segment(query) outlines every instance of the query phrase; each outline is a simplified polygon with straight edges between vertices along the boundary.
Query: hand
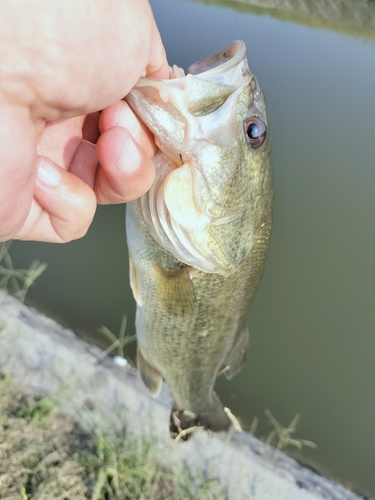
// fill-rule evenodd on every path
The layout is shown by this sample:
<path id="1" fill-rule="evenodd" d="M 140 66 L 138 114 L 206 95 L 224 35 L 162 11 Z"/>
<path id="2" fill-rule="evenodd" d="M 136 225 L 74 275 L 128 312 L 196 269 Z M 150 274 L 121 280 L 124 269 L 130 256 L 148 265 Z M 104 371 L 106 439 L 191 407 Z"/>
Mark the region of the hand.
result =
<path id="1" fill-rule="evenodd" d="M 49 0 L 3 0 L 0 9 L 0 32 L 2 40 L 0 51 L 0 135 L 1 153 L 0 180 L 0 240 L 17 239 L 63 242 L 78 238 L 85 234 L 93 218 L 97 204 L 122 203 L 142 195 L 152 185 L 154 169 L 151 159 L 156 150 L 152 135 L 136 118 L 122 98 L 129 92 L 142 74 L 159 78 L 169 78 L 169 70 L 163 46 L 147 0 L 67 0 L 60 2 Z"/>

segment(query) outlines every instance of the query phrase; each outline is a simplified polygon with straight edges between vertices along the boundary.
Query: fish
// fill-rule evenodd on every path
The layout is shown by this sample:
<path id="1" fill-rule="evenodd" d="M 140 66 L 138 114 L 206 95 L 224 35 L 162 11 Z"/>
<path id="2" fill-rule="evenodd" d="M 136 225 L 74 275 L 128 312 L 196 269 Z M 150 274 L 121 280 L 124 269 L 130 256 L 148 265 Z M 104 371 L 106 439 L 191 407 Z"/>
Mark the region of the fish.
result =
<path id="1" fill-rule="evenodd" d="M 230 379 L 242 366 L 247 356 L 249 333 L 247 323 L 248 310 L 262 276 L 271 232 L 274 195 L 267 116 L 264 95 L 248 66 L 245 42 L 235 41 L 213 55 L 191 65 L 186 75 L 180 67 L 172 66 L 170 79 L 162 80 L 142 77 L 125 99 L 136 115 L 154 135 L 158 150 L 153 159 L 156 174 L 153 184 L 147 193 L 126 206 L 126 227 L 130 266 L 130 283 L 136 303 L 137 362 L 141 378 L 152 395 L 158 396 L 164 380 L 173 395 L 173 409 L 185 428 L 200 425 L 212 431 L 226 431 L 231 423 L 226 410 L 214 390 L 215 379 L 221 370 Z"/>

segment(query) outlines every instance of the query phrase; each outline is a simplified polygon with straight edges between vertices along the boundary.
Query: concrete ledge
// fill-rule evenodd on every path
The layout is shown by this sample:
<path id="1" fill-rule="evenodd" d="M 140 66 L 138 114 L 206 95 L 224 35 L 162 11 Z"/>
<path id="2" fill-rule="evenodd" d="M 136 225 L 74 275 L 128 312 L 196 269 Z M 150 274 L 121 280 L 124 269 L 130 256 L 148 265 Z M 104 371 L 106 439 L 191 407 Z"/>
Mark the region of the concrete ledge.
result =
<path id="1" fill-rule="evenodd" d="M 24 391 L 51 396 L 60 403 L 64 413 L 78 417 L 81 425 L 90 430 L 98 426 L 105 432 L 110 433 L 126 428 L 128 433 L 154 442 L 155 452 L 160 463 L 172 468 L 179 467 L 189 468 L 193 478 L 199 474 L 207 480 L 218 479 L 227 492 L 226 498 L 233 500 L 307 500 L 320 499 L 353 500 L 361 498 L 334 482 L 318 475 L 246 433 L 232 432 L 228 434 L 212 435 L 202 430 L 197 432 L 188 442 L 176 443 L 170 438 L 168 428 L 171 400 L 168 390 L 164 389 L 158 400 L 150 397 L 133 368 L 117 366 L 110 357 L 103 359 L 101 350 L 77 338 L 74 333 L 34 310 L 28 308 L 0 292 L 0 370 L 13 376 L 18 387 Z"/>

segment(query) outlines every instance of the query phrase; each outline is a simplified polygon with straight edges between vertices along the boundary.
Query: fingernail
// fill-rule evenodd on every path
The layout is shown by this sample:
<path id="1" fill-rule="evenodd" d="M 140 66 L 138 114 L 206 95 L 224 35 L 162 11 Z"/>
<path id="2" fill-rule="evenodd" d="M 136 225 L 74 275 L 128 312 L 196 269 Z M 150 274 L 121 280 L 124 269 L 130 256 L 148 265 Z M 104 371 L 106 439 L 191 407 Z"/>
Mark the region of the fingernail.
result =
<path id="1" fill-rule="evenodd" d="M 118 125 L 124 127 L 130 132 L 133 137 L 137 138 L 141 130 L 141 126 L 138 120 L 134 114 L 127 105 L 126 107 L 123 108 L 118 117 Z"/>
<path id="2" fill-rule="evenodd" d="M 119 161 L 116 166 L 120 170 L 125 173 L 130 173 L 134 171 L 139 167 L 140 159 L 140 155 L 139 151 L 137 147 L 131 138 L 129 138 Z"/>
<path id="3" fill-rule="evenodd" d="M 62 176 L 59 170 L 51 163 L 47 160 L 43 159 L 40 162 L 38 172 L 38 180 L 45 184 L 49 186 L 56 186 L 60 181 Z"/>

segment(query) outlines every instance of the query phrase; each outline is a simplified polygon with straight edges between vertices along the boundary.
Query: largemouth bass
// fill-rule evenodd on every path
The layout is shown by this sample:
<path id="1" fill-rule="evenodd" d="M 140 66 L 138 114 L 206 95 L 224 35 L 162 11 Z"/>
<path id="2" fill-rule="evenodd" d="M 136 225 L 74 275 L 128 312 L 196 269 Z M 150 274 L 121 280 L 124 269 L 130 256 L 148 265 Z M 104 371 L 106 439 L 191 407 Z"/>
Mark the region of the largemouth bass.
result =
<path id="1" fill-rule="evenodd" d="M 229 379 L 240 369 L 245 359 L 248 342 L 247 316 L 250 304 L 261 278 L 270 235 L 272 219 L 273 190 L 267 120 L 264 96 L 248 67 L 245 44 L 237 40 L 212 56 L 192 65 L 185 76 L 181 69 L 174 66 L 170 80 L 142 79 L 125 99 L 137 115 L 153 133 L 159 150 L 153 159 L 156 171 L 155 180 L 149 192 L 127 206 L 127 236 L 130 259 L 131 286 L 137 303 L 136 324 L 138 343 L 138 368 L 143 381 L 153 395 L 159 394 L 163 378 L 174 395 L 174 410 L 186 416 L 184 426 L 199 424 L 214 431 L 227 430 L 230 422 L 222 404 L 213 389 L 217 373 L 224 368 Z"/>

